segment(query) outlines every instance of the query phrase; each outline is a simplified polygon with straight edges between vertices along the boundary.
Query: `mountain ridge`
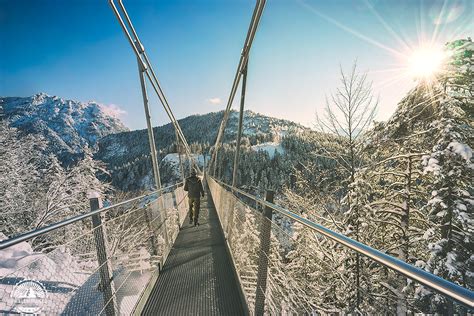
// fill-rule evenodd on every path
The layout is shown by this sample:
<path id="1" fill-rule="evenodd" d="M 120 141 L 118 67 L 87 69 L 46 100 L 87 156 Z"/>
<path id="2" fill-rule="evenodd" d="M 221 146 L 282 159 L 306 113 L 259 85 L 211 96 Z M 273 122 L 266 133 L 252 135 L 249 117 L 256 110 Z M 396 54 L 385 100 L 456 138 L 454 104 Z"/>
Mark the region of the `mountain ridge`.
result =
<path id="1" fill-rule="evenodd" d="M 10 126 L 14 127 L 27 134 L 39 134 L 49 142 L 48 152 L 56 154 L 65 165 L 70 165 L 83 155 L 85 147 L 92 148 L 96 147 L 99 139 L 109 134 L 129 130 L 126 126 L 117 118 L 106 113 L 105 106 L 95 101 L 81 102 L 49 95 L 44 93 L 39 93 L 28 97 L 0 97 L 0 119 L 7 121 Z"/>
<path id="2" fill-rule="evenodd" d="M 243 137 L 247 138 L 252 146 L 253 145 L 278 139 L 290 132 L 304 131 L 309 129 L 297 123 L 287 120 L 272 117 L 246 110 L 244 113 L 244 122 Z M 96 157 L 107 162 L 113 157 L 116 162 L 121 159 L 114 154 L 114 152 L 132 154 L 133 158 L 149 153 L 149 148 L 146 128 L 132 131 L 108 135 L 99 140 L 99 148 Z M 223 111 L 204 114 L 191 115 L 178 120 L 178 121 L 189 144 L 199 143 L 212 146 L 217 136 L 217 131 L 223 116 Z M 169 123 L 164 125 L 153 128 L 158 151 L 167 150 L 176 143 L 176 137 L 173 125 Z M 224 135 L 224 143 L 236 140 L 238 121 L 238 112 L 232 110 Z M 128 146 L 128 150 L 124 149 Z"/>

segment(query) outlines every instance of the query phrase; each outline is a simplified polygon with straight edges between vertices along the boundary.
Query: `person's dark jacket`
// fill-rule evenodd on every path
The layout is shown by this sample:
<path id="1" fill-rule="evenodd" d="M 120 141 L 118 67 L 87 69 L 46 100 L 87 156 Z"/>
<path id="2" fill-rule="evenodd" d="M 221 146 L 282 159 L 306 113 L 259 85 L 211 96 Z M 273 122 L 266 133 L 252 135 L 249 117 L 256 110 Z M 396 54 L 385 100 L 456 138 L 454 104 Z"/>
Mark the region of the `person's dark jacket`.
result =
<path id="1" fill-rule="evenodd" d="M 201 196 L 205 197 L 204 196 L 204 192 L 201 180 L 196 176 L 191 176 L 186 179 L 184 187 L 184 191 L 188 191 L 188 197 L 191 198 L 198 198 Z"/>

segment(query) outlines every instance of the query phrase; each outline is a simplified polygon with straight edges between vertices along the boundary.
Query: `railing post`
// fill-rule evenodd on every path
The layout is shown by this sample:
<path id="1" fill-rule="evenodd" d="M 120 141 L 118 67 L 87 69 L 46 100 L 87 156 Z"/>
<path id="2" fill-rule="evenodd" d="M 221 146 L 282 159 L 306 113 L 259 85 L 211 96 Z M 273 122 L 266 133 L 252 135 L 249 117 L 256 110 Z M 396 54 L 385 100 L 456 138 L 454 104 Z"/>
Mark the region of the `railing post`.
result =
<path id="1" fill-rule="evenodd" d="M 212 157 L 210 162 L 213 168 L 213 172 L 212 173 L 213 177 L 218 178 L 217 171 L 217 164 L 218 150 L 218 146 L 216 145 L 214 149 L 215 151 L 214 155 L 214 159 L 212 159 Z"/>
<path id="2" fill-rule="evenodd" d="M 145 223 L 146 223 L 149 234 L 149 240 L 151 249 L 154 256 L 158 255 L 157 246 L 157 242 L 155 233 L 151 224 L 153 214 L 150 212 L 149 205 L 145 205 L 143 209 L 144 214 L 145 218 Z"/>
<path id="3" fill-rule="evenodd" d="M 265 296 L 267 283 L 268 261 L 269 254 L 270 250 L 270 246 L 272 213 L 272 209 L 266 206 L 263 211 L 261 224 L 260 239 L 260 249 L 258 266 L 257 279 L 257 284 L 255 304 L 255 315 L 260 316 L 264 314 L 265 300 Z M 274 199 L 274 191 L 268 190 L 267 189 L 265 201 L 273 203 Z"/>
<path id="4" fill-rule="evenodd" d="M 179 211 L 178 206 L 176 195 L 175 189 L 173 189 L 171 193 L 172 195 L 173 204 L 173 208 L 176 209 L 177 216 L 177 220 L 178 230 L 181 228 L 180 225 L 181 221 L 180 220 L 180 215 Z"/>
<path id="5" fill-rule="evenodd" d="M 114 294 L 114 288 L 112 270 L 109 264 L 107 252 L 107 242 L 104 230 L 102 224 L 102 219 L 100 214 L 96 214 L 91 216 L 94 230 L 94 236 L 98 262 L 99 266 L 100 279 L 100 283 L 99 287 L 102 292 L 105 306 L 105 312 L 107 316 L 111 316 L 115 315 L 115 310 L 116 304 Z M 91 211 L 101 208 L 101 201 L 99 197 L 92 197 L 89 199 Z"/>
<path id="6" fill-rule="evenodd" d="M 180 170 L 183 183 L 186 179 L 184 169 L 182 161 L 181 152 L 181 146 L 177 131 L 175 129 L 177 152 L 178 152 L 179 162 Z"/>

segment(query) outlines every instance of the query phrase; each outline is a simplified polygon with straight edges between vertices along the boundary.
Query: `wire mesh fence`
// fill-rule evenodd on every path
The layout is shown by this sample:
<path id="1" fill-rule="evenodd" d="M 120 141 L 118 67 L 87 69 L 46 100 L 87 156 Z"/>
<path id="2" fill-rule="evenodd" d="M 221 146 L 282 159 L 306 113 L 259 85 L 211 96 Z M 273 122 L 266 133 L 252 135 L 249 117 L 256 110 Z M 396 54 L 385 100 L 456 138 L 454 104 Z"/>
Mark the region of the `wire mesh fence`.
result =
<path id="1" fill-rule="evenodd" d="M 341 244 L 294 219 L 283 215 L 274 210 L 273 217 L 264 216 L 264 202 L 247 194 L 243 195 L 237 190 L 220 184 L 213 179 L 208 179 L 209 186 L 233 260 L 249 310 L 251 314 L 286 315 L 343 315 L 347 314 L 380 315 L 449 314 L 471 315 L 474 311 L 444 295 L 432 290 L 392 269 Z M 267 238 L 262 238 L 264 227 L 271 227 L 271 235 Z M 264 301 L 256 299 L 259 289 L 265 296 Z M 259 273 L 259 269 L 266 273 Z"/>
<path id="2" fill-rule="evenodd" d="M 0 313 L 9 314 L 23 313 L 52 315 L 56 314 L 89 315 L 128 315 L 132 313 L 154 272 L 162 266 L 185 219 L 188 207 L 185 193 L 181 184 L 172 187 L 121 203 L 117 206 L 106 207 L 103 211 L 0 250 L 2 261 L 0 268 Z"/>

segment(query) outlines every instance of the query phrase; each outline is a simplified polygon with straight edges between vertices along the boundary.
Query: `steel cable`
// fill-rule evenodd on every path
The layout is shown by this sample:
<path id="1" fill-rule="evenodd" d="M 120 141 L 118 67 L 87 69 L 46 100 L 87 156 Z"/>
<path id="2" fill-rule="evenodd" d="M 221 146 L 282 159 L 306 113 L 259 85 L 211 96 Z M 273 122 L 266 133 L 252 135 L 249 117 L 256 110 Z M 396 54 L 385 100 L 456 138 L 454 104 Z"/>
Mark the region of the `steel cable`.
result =
<path id="1" fill-rule="evenodd" d="M 244 44 L 238 66 L 235 74 L 234 79 L 222 121 L 219 128 L 218 133 L 214 147 L 214 151 L 211 160 L 209 164 L 209 171 L 213 164 L 217 163 L 216 159 L 218 148 L 222 139 L 224 132 L 229 116 L 232 105 L 240 80 L 243 71 L 246 66 L 252 44 L 261 18 L 266 2 L 266 0 L 257 0 Z"/>

